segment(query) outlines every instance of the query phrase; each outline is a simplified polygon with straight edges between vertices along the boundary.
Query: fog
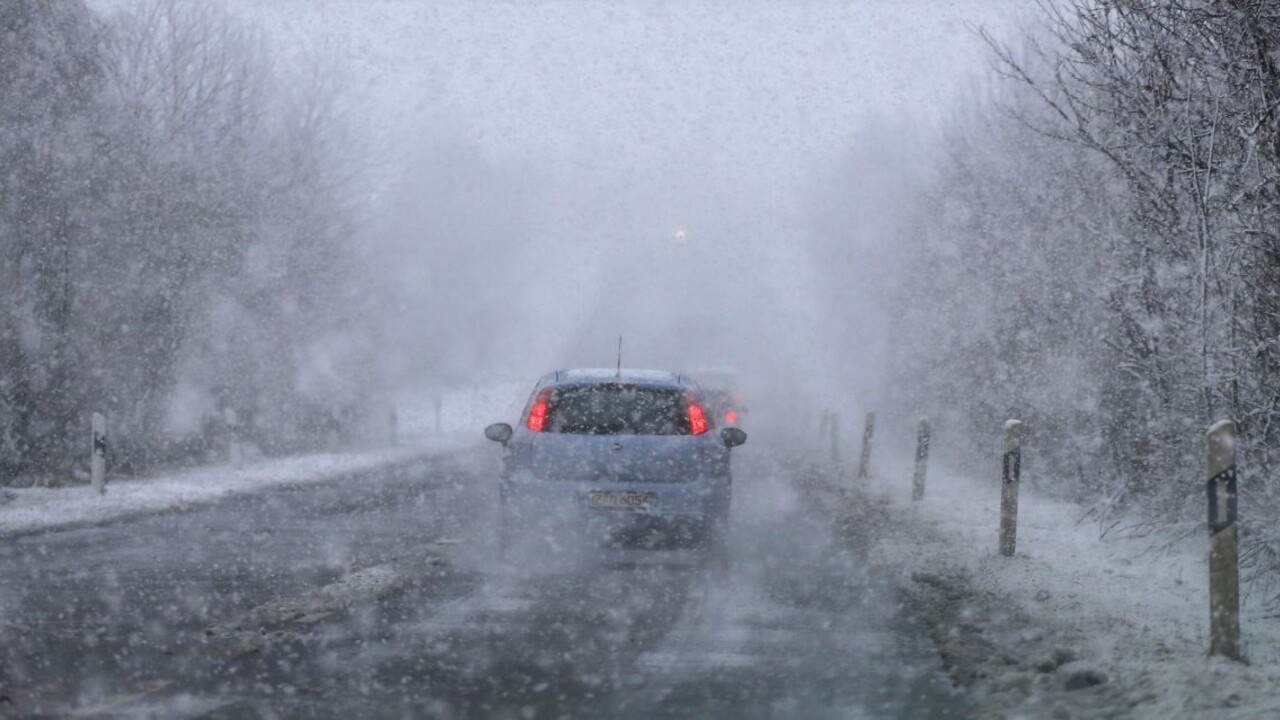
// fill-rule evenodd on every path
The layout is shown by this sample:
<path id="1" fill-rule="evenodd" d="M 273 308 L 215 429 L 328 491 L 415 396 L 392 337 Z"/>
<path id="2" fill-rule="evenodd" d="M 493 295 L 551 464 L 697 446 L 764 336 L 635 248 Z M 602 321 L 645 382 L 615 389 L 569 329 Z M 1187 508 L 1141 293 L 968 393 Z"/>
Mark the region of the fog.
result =
<path id="1" fill-rule="evenodd" d="M 834 383 L 850 396 L 873 393 L 882 385 L 887 225 L 908 208 L 890 188 L 902 185 L 938 125 L 982 69 L 982 47 L 972 27 L 1001 20 L 1014 2 L 923 2 L 785 3 L 502 3 L 308 2 L 245 3 L 232 6 L 268 29 L 273 43 L 298 57 L 320 56 L 341 69 L 354 121 L 372 150 L 372 212 L 360 236 L 400 296 L 386 317 L 391 382 L 436 384 L 498 378 L 529 383 L 548 368 L 613 365 L 619 334 L 626 366 L 672 368 L 733 367 L 745 378 L 769 378 L 792 393 L 817 394 Z"/>
<path id="2" fill-rule="evenodd" d="M 1215 701 L 1268 717 L 1228 683 L 1169 709 L 1158 704 L 1242 668 L 1203 668 L 1203 430 L 1212 423 L 1232 461 L 1212 481 L 1211 526 L 1236 558 L 1235 425 L 1240 420 L 1243 486 L 1258 512 L 1240 525 L 1243 563 L 1215 575 L 1213 620 L 1235 615 L 1246 578 L 1246 620 L 1268 629 L 1280 604 L 1280 482 L 1280 239 L 1279 171 L 1280 26 L 1261 2 L 1189 4 L 1108 0 L 585 1 L 339 0 L 5 0 L 1 10 L 0 96 L 0 464 L 0 716 L 805 717 L 1081 717 L 1211 715 Z M 549 370 L 614 366 L 736 378 L 706 392 L 665 374 L 584 373 L 530 391 Z M 1255 687 L 1273 681 L 1280 631 L 1257 630 Z M 1240 660 L 1239 642 L 1217 630 L 1212 651 Z"/>

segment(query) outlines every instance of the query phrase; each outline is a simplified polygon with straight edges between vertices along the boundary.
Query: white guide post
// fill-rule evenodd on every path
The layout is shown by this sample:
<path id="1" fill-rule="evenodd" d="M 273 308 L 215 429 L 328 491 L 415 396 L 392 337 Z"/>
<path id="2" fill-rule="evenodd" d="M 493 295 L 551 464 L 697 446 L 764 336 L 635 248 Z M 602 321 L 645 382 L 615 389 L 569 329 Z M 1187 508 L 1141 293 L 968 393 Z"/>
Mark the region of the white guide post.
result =
<path id="1" fill-rule="evenodd" d="M 871 447 L 875 429 L 876 414 L 873 411 L 866 414 L 859 464 L 858 475 L 858 479 L 868 479 L 870 472 Z"/>
<path id="2" fill-rule="evenodd" d="M 1020 477 L 1021 442 L 1023 431 L 1023 424 L 1018 420 L 1012 419 L 1005 422 L 1005 450 L 1002 461 L 1001 518 L 999 544 L 1000 555 L 1008 557 L 1014 555 L 1016 547 L 1016 539 L 1019 483 Z"/>
<path id="3" fill-rule="evenodd" d="M 839 414 L 833 412 L 829 420 L 831 464 L 834 470 L 838 473 L 840 466 L 840 443 Z"/>
<path id="4" fill-rule="evenodd" d="M 106 494 L 106 481 L 105 474 L 106 470 L 107 432 L 106 420 L 103 414 L 94 411 L 91 422 L 92 428 L 91 461 L 90 467 L 91 485 L 100 494 Z"/>
<path id="5" fill-rule="evenodd" d="M 1210 654 L 1240 661 L 1239 587 L 1237 517 L 1238 509 L 1236 453 L 1236 425 L 1230 421 L 1221 421 L 1211 426 L 1206 435 L 1208 522 L 1210 537 L 1209 571 L 1210 575 Z"/>
<path id="6" fill-rule="evenodd" d="M 398 419 L 397 408 L 393 402 L 389 409 L 389 413 L 388 417 L 390 446 L 393 448 L 397 447 L 398 441 Z"/>
<path id="7" fill-rule="evenodd" d="M 819 450 L 821 452 L 821 446 L 828 436 L 829 430 L 831 410 L 824 408 L 821 412 L 816 436 Z"/>
<path id="8" fill-rule="evenodd" d="M 931 426 L 927 418 L 921 418 L 919 425 L 917 443 L 915 469 L 913 479 L 912 498 L 915 502 L 924 499 L 925 489 L 925 481 L 931 437 Z"/>
<path id="9" fill-rule="evenodd" d="M 235 410 L 227 407 L 224 411 L 224 419 L 226 428 L 228 443 L 228 462 L 235 468 L 239 468 L 242 463 L 242 456 L 239 438 L 239 425 L 238 416 Z"/>

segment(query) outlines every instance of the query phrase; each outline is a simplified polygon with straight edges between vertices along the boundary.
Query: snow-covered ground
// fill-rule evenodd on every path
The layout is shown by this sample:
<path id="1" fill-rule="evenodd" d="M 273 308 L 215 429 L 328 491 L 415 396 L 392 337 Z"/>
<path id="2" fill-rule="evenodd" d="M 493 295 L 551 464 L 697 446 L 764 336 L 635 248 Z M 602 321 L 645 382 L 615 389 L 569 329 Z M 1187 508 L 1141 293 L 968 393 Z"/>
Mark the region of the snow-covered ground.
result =
<path id="1" fill-rule="evenodd" d="M 1244 600 L 1241 631 L 1248 665 L 1208 658 L 1208 531 L 1189 533 L 1170 544 L 1116 532 L 1104 536 L 1080 506 L 1043 496 L 1022 482 L 1016 555 L 1008 559 L 997 554 L 1000 492 L 997 461 L 989 478 L 971 478 L 939 468 L 930 474 L 925 501 L 912 503 L 910 466 L 884 466 L 874 479 L 850 493 L 817 492 L 844 514 L 851 532 L 870 546 L 871 559 L 896 571 L 906 600 L 929 625 L 954 678 L 970 686 L 991 717 L 1280 717 L 1280 623 Z"/>
<path id="2" fill-rule="evenodd" d="M 345 475 L 401 464 L 426 455 L 477 445 L 483 441 L 477 432 L 407 437 L 398 447 L 347 453 L 317 454 L 247 462 L 238 468 L 227 466 L 203 467 L 145 478 L 127 479 L 109 483 L 106 494 L 100 495 L 87 485 L 65 488 L 12 488 L 0 490 L 0 538 L 114 522 L 153 513 L 181 510 L 275 487 L 319 483 Z"/>
<path id="3" fill-rule="evenodd" d="M 515 382 L 493 382 L 432 392 L 404 393 L 397 402 L 399 447 L 318 454 L 272 459 L 255 458 L 250 447 L 246 461 L 239 469 L 224 465 L 189 469 L 143 478 L 110 478 L 107 495 L 101 497 L 86 485 L 57 488 L 0 488 L 0 538 L 112 522 L 157 512 L 180 510 L 273 487 L 321 482 L 340 476 L 406 462 L 422 455 L 483 445 L 482 428 L 493 422 L 515 422 L 529 389 Z"/>

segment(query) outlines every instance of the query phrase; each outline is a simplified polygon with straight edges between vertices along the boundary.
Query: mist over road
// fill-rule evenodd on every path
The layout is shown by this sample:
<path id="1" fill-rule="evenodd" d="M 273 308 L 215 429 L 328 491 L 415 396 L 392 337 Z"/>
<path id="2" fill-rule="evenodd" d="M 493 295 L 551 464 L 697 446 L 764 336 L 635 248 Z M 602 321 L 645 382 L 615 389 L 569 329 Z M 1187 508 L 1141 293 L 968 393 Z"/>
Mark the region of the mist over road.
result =
<path id="1" fill-rule="evenodd" d="M 891 588 L 792 491 L 774 450 L 760 445 L 737 457 L 730 566 L 720 568 L 695 550 L 590 549 L 552 554 L 537 549 L 511 563 L 498 562 L 490 531 L 496 458 L 490 447 L 426 461 L 409 470 L 229 502 L 197 512 L 161 516 L 123 525 L 29 537 L 0 549 L 3 601 L 0 660 L 11 697 L 3 711 L 60 715 L 76 712 L 177 717 L 304 716 L 585 717 L 966 716 L 967 705 L 945 677 L 925 632 L 899 609 Z"/>

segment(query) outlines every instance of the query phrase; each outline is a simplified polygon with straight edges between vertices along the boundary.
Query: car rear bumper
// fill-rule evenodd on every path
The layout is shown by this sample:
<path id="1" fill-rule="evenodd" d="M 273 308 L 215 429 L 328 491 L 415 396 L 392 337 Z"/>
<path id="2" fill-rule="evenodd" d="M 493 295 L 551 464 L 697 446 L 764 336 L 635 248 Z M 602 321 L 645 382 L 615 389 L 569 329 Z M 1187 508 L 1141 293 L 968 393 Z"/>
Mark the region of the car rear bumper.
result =
<path id="1" fill-rule="evenodd" d="M 688 482 L 672 483 L 565 481 L 551 481 L 539 479 L 528 473 L 518 473 L 502 480 L 501 489 L 504 510 L 520 516 L 560 518 L 586 524 L 621 525 L 651 523 L 657 525 L 673 522 L 706 520 L 722 516 L 728 509 L 730 483 L 727 478 L 698 478 Z"/>

